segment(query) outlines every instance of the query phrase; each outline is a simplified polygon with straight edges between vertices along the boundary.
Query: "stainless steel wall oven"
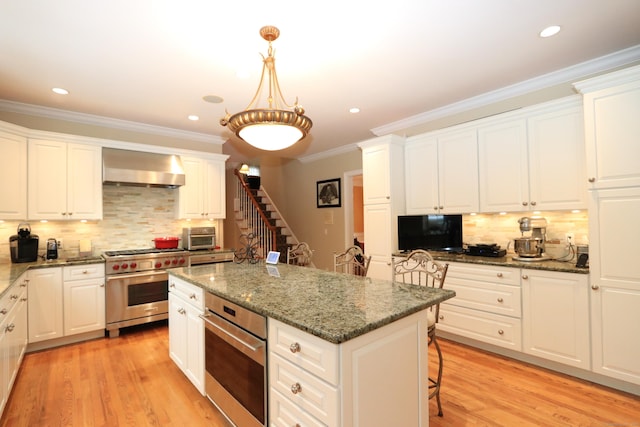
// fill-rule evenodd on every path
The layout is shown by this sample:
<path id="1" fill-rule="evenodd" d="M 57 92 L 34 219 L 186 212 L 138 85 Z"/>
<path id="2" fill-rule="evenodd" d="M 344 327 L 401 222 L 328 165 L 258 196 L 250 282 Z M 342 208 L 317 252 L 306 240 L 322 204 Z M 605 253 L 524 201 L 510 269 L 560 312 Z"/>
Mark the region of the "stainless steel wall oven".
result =
<path id="1" fill-rule="evenodd" d="M 266 333 L 267 335 L 266 318 L 207 292 L 205 299 L 207 310 L 203 317 L 205 325 L 205 389 L 208 397 L 235 425 L 246 427 L 265 426 L 267 421 L 267 371 L 266 367 L 267 349 Z"/>

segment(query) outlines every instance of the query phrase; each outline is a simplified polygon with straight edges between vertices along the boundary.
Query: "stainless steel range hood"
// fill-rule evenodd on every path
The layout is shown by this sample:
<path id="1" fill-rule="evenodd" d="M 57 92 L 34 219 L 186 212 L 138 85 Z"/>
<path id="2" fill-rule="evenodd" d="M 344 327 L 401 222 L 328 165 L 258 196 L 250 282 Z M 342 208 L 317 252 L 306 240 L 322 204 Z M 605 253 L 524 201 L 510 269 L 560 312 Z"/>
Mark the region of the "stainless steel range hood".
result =
<path id="1" fill-rule="evenodd" d="M 102 152 L 103 158 L 103 183 L 136 186 L 146 186 L 174 188 L 185 184 L 185 175 L 180 157 L 176 155 L 160 154 L 119 149 L 103 148 Z"/>

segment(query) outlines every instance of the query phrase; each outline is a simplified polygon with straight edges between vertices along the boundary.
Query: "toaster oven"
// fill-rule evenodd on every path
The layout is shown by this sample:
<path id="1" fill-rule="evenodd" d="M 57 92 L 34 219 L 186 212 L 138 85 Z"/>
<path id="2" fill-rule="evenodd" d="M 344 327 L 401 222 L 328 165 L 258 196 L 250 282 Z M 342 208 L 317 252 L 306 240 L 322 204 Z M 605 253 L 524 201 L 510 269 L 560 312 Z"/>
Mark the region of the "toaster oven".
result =
<path id="1" fill-rule="evenodd" d="M 182 240 L 184 249 L 191 250 L 210 249 L 214 249 L 216 245 L 216 240 L 215 227 L 191 227 L 189 228 L 183 228 L 183 235 Z"/>

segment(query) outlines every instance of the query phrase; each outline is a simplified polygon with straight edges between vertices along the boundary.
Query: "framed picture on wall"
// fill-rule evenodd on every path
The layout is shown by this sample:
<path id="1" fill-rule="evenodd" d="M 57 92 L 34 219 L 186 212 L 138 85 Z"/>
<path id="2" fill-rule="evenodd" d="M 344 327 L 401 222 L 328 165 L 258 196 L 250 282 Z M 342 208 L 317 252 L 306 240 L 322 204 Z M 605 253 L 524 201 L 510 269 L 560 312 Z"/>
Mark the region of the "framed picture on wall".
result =
<path id="1" fill-rule="evenodd" d="M 341 178 L 336 178 L 321 181 L 317 181 L 317 208 L 322 208 L 341 207 Z"/>

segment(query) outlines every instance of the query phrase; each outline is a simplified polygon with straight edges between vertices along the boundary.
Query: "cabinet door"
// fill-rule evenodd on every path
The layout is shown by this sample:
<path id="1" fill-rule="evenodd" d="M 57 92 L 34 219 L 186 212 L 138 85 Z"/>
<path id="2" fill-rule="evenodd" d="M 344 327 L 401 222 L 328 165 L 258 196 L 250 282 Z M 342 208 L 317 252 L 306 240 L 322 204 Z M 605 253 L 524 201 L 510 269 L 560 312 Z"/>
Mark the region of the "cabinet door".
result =
<path id="1" fill-rule="evenodd" d="M 102 162 L 101 147 L 81 144 L 68 144 L 67 151 L 67 205 L 68 219 L 102 219 Z"/>
<path id="2" fill-rule="evenodd" d="M 23 220 L 27 218 L 27 145 L 26 138 L 16 136 L 9 134 L 2 133 L 0 136 L 0 180 L 3 184 L 0 190 L 0 219 L 5 220 Z"/>
<path id="3" fill-rule="evenodd" d="M 593 188 L 607 188 L 627 186 L 640 186 L 640 145 L 638 141 L 640 135 L 640 72 L 636 71 L 636 81 L 585 94 L 584 100 L 585 137 L 587 152 L 587 175 Z"/>
<path id="4" fill-rule="evenodd" d="M 182 159 L 185 172 L 185 184 L 179 188 L 179 217 L 186 219 L 202 219 L 204 216 L 204 203 L 203 199 L 204 189 L 205 167 L 201 159 L 183 157 Z"/>
<path id="5" fill-rule="evenodd" d="M 437 139 L 434 137 L 422 137 L 413 139 L 406 144 L 405 151 L 405 177 L 406 199 L 406 214 L 431 214 L 439 212 L 438 183 L 438 156 Z"/>
<path id="6" fill-rule="evenodd" d="M 29 140 L 28 147 L 28 219 L 66 219 L 67 209 L 67 189 L 66 185 L 67 175 L 67 144 L 63 142 L 40 140 Z"/>
<path id="7" fill-rule="evenodd" d="M 170 292 L 169 295 L 169 349 L 170 357 L 184 373 L 187 365 L 187 329 L 186 304 L 181 299 Z"/>
<path id="8" fill-rule="evenodd" d="M 611 189 L 592 191 L 590 195 L 589 215 L 590 241 L 589 253 L 590 257 L 592 344 L 593 371 L 640 385 L 640 340 L 634 338 L 640 335 L 640 269 L 635 250 L 635 236 L 640 236 L 640 223 L 637 216 L 640 211 L 640 187 L 623 189 Z"/>
<path id="9" fill-rule="evenodd" d="M 101 279 L 93 279 L 69 281 L 64 283 L 64 332 L 65 336 L 98 330 L 105 328 L 105 282 L 102 277 Z"/>
<path id="10" fill-rule="evenodd" d="M 588 276 L 584 274 L 575 274 L 523 269 L 522 273 L 523 311 L 523 345 L 525 353 L 584 369 L 590 369 L 589 316 L 589 297 Z"/>
<path id="11" fill-rule="evenodd" d="M 532 209 L 543 210 L 560 210 L 585 209 L 587 205 L 587 185 L 585 163 L 583 113 L 582 106 L 577 106 L 537 115 L 528 119 L 529 171 L 529 178 L 530 204 Z"/>
<path id="12" fill-rule="evenodd" d="M 477 131 L 469 130 L 438 136 L 439 173 L 439 193 L 440 209 L 442 213 L 453 213 L 458 214 L 462 213 L 479 212 L 478 177 Z"/>
<path id="13" fill-rule="evenodd" d="M 187 343 L 186 350 L 186 375 L 202 395 L 205 395 L 204 340 L 204 322 L 200 317 L 201 312 L 188 305 L 186 308 Z"/>
<path id="14" fill-rule="evenodd" d="M 368 277 L 391 280 L 391 260 L 393 249 L 397 247 L 397 235 L 395 226 L 392 229 L 392 221 L 391 206 L 388 204 L 364 205 L 364 231 L 366 238 L 366 253 L 372 257 L 370 263 L 367 275 Z M 393 234 L 394 239 L 390 238 Z"/>
<path id="15" fill-rule="evenodd" d="M 520 211 L 529 209 L 529 178 L 527 156 L 527 143 L 526 122 L 523 118 L 481 127 L 478 131 L 479 182 L 480 212 Z"/>
<path id="16" fill-rule="evenodd" d="M 32 343 L 62 337 L 64 333 L 63 326 L 63 297 L 62 268 L 43 268 L 28 271 L 29 284 L 28 285 L 28 319 L 29 343 Z"/>
<path id="17" fill-rule="evenodd" d="M 205 184 L 203 197 L 205 201 L 205 213 L 208 219 L 221 219 L 226 217 L 225 184 L 225 162 L 210 160 L 205 162 Z"/>
<path id="18" fill-rule="evenodd" d="M 363 191 L 364 205 L 369 204 L 390 203 L 391 195 L 391 158 L 389 145 L 383 144 L 363 149 Z"/>

